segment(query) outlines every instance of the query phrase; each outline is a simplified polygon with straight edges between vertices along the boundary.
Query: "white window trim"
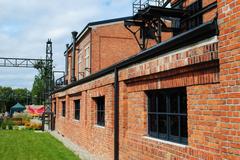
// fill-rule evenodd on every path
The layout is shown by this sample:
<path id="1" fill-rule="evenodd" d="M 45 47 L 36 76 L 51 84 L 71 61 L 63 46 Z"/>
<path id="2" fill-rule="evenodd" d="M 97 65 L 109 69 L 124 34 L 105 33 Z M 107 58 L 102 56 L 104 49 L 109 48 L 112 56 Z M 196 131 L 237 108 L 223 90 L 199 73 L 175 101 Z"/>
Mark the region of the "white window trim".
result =
<path id="1" fill-rule="evenodd" d="M 78 64 L 81 64 L 82 62 L 82 53 L 83 53 L 82 49 L 79 49 L 78 56 Z"/>
<path id="2" fill-rule="evenodd" d="M 80 72 L 84 72 L 84 69 L 82 65 L 83 61 L 83 49 L 79 48 L 78 57 L 78 79 L 80 79 L 84 78 L 84 74 L 83 76 Z"/>
<path id="3" fill-rule="evenodd" d="M 188 147 L 188 145 L 181 144 L 169 141 L 156 138 L 147 136 L 143 136 L 144 139 L 155 141 L 163 144 L 167 144 L 176 146 L 184 148 Z"/>
<path id="4" fill-rule="evenodd" d="M 90 44 L 86 46 L 84 52 L 85 50 L 85 74 L 86 76 L 90 75 L 90 70 L 89 70 L 91 67 L 91 58 L 90 53 L 91 55 L 90 51 L 91 53 Z M 88 67 L 87 64 L 87 58 L 88 60 Z M 88 55 L 86 51 L 88 50 Z M 87 68 L 89 69 L 86 69 Z"/>

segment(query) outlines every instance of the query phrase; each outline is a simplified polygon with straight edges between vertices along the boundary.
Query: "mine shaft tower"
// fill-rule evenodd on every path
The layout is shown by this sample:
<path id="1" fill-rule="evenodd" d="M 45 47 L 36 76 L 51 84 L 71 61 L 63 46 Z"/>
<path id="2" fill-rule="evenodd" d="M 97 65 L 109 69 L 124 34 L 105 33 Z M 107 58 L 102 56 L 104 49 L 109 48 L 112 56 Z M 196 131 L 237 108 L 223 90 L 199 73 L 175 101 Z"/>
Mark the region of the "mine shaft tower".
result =
<path id="1" fill-rule="evenodd" d="M 52 112 L 51 103 L 51 93 L 53 90 L 53 84 L 54 80 L 53 71 L 53 58 L 52 60 L 53 55 L 52 48 L 52 44 L 51 39 L 48 39 L 47 43 L 46 41 L 46 58 L 44 59 L 39 59 L 19 58 L 6 58 L 0 57 L 0 67 L 9 67 L 28 68 L 32 68 L 39 69 L 43 71 L 45 76 L 44 83 L 45 81 L 44 88 L 44 101 L 45 111 L 42 117 L 43 119 L 43 128 L 44 130 L 44 125 L 45 123 L 49 124 L 49 128 L 52 129 L 54 128 L 54 124 L 50 122 L 52 122 L 54 116 Z"/>

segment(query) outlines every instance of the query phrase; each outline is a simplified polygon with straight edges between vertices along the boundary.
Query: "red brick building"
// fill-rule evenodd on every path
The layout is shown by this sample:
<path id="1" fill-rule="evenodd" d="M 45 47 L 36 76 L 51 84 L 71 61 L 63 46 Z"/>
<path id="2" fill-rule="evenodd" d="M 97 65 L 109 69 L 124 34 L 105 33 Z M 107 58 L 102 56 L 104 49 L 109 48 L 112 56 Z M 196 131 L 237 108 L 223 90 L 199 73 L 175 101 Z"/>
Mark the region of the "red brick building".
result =
<path id="1" fill-rule="evenodd" d="M 68 58 L 67 76 L 68 84 L 61 87 L 53 92 L 53 106 L 56 113 L 56 131 L 63 136 L 79 146 L 83 152 L 96 159 L 146 160 L 163 159 L 240 159 L 240 51 L 239 47 L 240 35 L 240 0 L 171 0 L 171 9 L 150 8 L 149 13 L 152 11 L 163 14 L 179 13 L 184 15 L 180 20 L 169 18 L 167 24 L 171 27 L 161 26 L 173 29 L 171 34 L 167 29 L 160 35 L 162 42 L 150 47 L 154 44 L 153 40 L 145 50 L 139 52 L 138 46 L 132 34 L 124 27 L 123 19 L 131 20 L 131 17 L 91 24 L 90 23 L 67 50 L 66 54 Z M 180 29 L 175 31 L 173 27 L 180 23 Z M 75 65 L 71 65 L 73 54 L 75 58 Z M 84 57 L 79 63 L 79 57 Z M 183 12 L 177 8 L 183 8 Z M 80 72 L 83 76 L 77 76 Z"/>

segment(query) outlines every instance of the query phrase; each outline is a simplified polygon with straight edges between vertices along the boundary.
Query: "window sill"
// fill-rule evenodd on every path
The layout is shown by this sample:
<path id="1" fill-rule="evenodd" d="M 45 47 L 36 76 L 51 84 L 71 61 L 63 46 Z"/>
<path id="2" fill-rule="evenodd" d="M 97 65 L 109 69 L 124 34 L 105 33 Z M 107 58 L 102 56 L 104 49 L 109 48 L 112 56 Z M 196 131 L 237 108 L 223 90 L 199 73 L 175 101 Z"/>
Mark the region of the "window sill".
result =
<path id="1" fill-rule="evenodd" d="M 105 129 L 105 126 L 95 125 L 93 125 L 97 128 L 100 128 Z"/>
<path id="2" fill-rule="evenodd" d="M 151 137 L 147 136 L 143 136 L 144 139 L 152 140 L 155 141 L 165 144 L 173 145 L 179 147 L 185 148 L 188 146 L 186 145 L 177 143 L 164 140 Z"/>
<path id="3" fill-rule="evenodd" d="M 75 122 L 79 123 L 80 121 L 81 120 L 73 119 L 73 122 Z"/>

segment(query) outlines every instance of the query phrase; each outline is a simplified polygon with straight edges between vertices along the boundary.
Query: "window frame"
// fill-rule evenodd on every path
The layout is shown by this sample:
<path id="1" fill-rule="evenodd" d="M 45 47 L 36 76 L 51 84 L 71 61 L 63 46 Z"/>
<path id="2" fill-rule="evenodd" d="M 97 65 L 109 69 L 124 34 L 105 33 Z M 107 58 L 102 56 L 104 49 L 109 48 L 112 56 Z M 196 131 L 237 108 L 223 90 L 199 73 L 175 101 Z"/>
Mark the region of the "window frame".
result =
<path id="1" fill-rule="evenodd" d="M 183 144 L 188 144 L 188 135 L 187 114 L 187 99 L 186 88 L 177 88 L 173 89 L 155 90 L 147 91 L 147 114 L 148 136 L 151 137 L 164 140 L 178 143 Z M 177 111 L 171 111 L 171 109 L 175 108 L 171 104 L 174 98 L 173 97 L 177 98 L 177 103 L 176 107 Z M 175 124 L 178 129 L 177 128 L 177 136 L 173 134 L 176 133 L 175 131 L 170 128 Z M 165 126 L 161 128 L 160 126 L 161 122 L 164 123 Z M 160 101 L 159 97 L 164 98 L 163 102 Z M 158 110 L 161 109 L 165 109 L 165 111 L 159 112 Z M 182 133 L 181 132 L 185 127 L 186 131 Z M 157 111 L 149 111 L 152 110 L 154 109 Z M 182 136 L 184 133 L 186 137 Z M 183 105 L 183 108 L 181 108 L 181 105 Z M 150 123 L 154 121 L 154 124 Z M 181 100 L 181 98 L 185 98 Z M 163 106 L 165 107 L 160 107 Z M 181 123 L 182 120 L 182 124 Z"/>
<path id="2" fill-rule="evenodd" d="M 81 104 L 80 99 L 77 99 L 73 101 L 74 105 L 74 120 L 76 120 L 80 121 L 80 117 L 82 117 L 80 115 L 81 111 L 80 113 L 81 109 Z M 79 102 L 79 107 L 80 108 L 76 109 L 77 104 L 76 106 L 76 102 Z M 78 113 L 78 118 L 77 115 L 77 111 Z"/>
<path id="3" fill-rule="evenodd" d="M 61 112 L 62 117 L 66 117 L 66 101 L 62 101 L 62 114 Z"/>
<path id="4" fill-rule="evenodd" d="M 91 67 L 90 52 L 90 45 L 87 45 L 85 48 L 85 76 L 91 75 L 90 74 Z"/>
<path id="5" fill-rule="evenodd" d="M 78 56 L 78 79 L 80 79 L 84 78 L 84 77 L 83 73 L 84 75 L 83 68 L 83 64 L 82 66 L 83 60 L 82 61 L 83 55 L 83 51 L 80 47 L 79 49 Z"/>
<path id="6" fill-rule="evenodd" d="M 101 97 L 96 97 L 94 98 L 96 105 L 96 125 L 104 127 L 105 125 L 105 96 L 99 96 Z"/>

